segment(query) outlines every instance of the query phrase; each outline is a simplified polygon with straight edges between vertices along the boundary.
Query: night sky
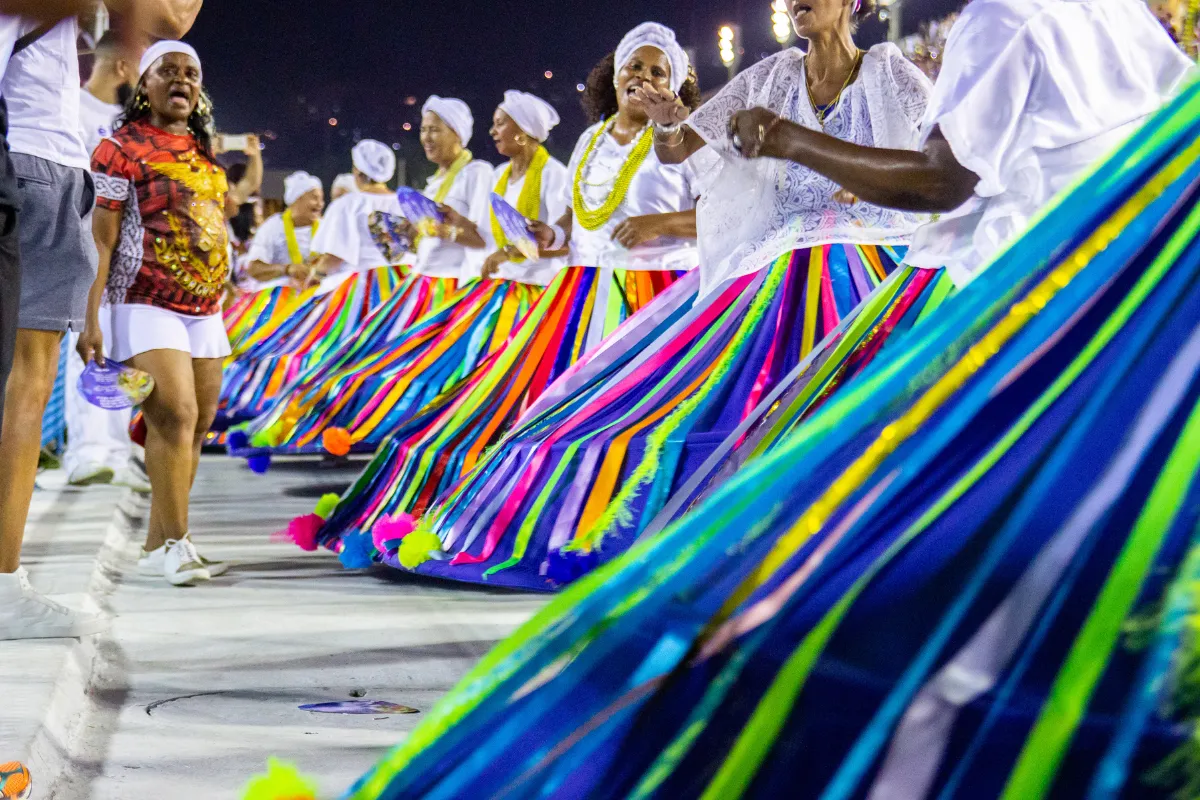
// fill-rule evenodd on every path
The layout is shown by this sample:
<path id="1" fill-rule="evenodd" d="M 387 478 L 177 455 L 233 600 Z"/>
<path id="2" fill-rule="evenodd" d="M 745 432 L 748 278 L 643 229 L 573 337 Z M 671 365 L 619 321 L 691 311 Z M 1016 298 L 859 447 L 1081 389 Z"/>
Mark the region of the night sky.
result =
<path id="1" fill-rule="evenodd" d="M 576 88 L 596 62 L 615 47 L 626 31 L 642 21 L 655 20 L 675 28 L 683 46 L 695 48 L 702 90 L 712 90 L 725 79 L 716 51 L 717 26 L 727 22 L 741 24 L 745 54 L 743 67 L 778 49 L 770 30 L 770 0 L 746 0 L 652 3 L 612 0 L 600 3 L 422 2 L 407 0 L 321 0 L 305 3 L 288 0 L 208 0 L 189 38 L 204 59 L 206 83 L 216 102 L 218 123 L 223 132 L 273 132 L 265 153 L 268 169 L 307 169 L 326 178 L 349 169 L 349 150 L 357 138 L 369 137 L 400 144 L 400 156 L 409 166 L 409 182 L 421 180 L 429 172 L 417 140 L 420 105 L 430 93 L 461 97 L 470 104 L 477 120 L 471 147 L 477 157 L 497 163 L 499 159 L 486 135 L 488 122 L 505 89 L 532 91 L 553 103 L 564 119 L 547 146 L 564 161 L 585 124 Z M 922 20 L 950 13 L 961 0 L 908 0 L 904 28 L 915 29 Z M 885 26 L 873 21 L 859 30 L 858 43 L 864 47 L 886 38 Z"/>

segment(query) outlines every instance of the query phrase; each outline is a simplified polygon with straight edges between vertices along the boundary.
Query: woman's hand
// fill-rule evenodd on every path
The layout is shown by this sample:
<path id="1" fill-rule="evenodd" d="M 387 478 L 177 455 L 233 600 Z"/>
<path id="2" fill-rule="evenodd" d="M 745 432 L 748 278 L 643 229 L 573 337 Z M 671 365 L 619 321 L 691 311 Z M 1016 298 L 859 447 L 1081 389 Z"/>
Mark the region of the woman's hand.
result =
<path id="1" fill-rule="evenodd" d="M 286 267 L 286 276 L 293 281 L 296 286 L 303 287 L 307 282 L 312 272 L 312 267 L 308 264 L 300 263 L 302 264 L 291 264 Z"/>
<path id="2" fill-rule="evenodd" d="M 634 89 L 633 99 L 641 104 L 652 122 L 660 126 L 671 126 L 681 124 L 689 118 L 690 112 L 678 95 L 668 90 L 660 90 L 648 83 Z"/>
<path id="3" fill-rule="evenodd" d="M 437 207 L 443 216 L 443 222 L 438 231 L 439 238 L 449 241 L 458 239 L 464 231 L 474 227 L 470 221 L 456 210 L 450 206 L 442 204 Z"/>
<path id="4" fill-rule="evenodd" d="M 490 254 L 486 259 L 483 265 L 481 277 L 484 279 L 489 279 L 494 277 L 498 273 L 501 266 L 510 261 L 509 255 L 504 249 Z"/>
<path id="5" fill-rule="evenodd" d="M 527 228 L 532 235 L 541 252 L 548 252 L 554 241 L 555 235 L 554 229 L 549 225 L 543 222 L 535 220 L 530 220 L 527 225 Z"/>
<path id="6" fill-rule="evenodd" d="M 744 157 L 750 159 L 776 156 L 772 136 L 782 118 L 766 108 L 757 107 L 737 112 L 731 117 L 729 125 L 729 135 L 734 148 Z"/>
<path id="7" fill-rule="evenodd" d="M 661 236 L 659 215 L 646 215 L 628 218 L 617 225 L 612 236 L 613 240 L 625 247 L 630 249 Z"/>
<path id="8" fill-rule="evenodd" d="M 106 361 L 103 354 L 103 336 L 98 320 L 89 318 L 86 323 L 84 331 L 80 334 L 76 348 L 77 352 L 85 365 L 93 361 L 103 367 Z"/>

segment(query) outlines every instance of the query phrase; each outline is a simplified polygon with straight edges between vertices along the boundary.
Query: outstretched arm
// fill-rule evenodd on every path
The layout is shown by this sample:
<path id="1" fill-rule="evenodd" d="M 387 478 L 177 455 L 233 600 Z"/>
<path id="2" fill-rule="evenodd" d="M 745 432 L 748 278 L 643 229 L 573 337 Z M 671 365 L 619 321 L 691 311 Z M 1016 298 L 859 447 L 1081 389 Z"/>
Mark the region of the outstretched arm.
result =
<path id="1" fill-rule="evenodd" d="M 202 6 L 204 0 L 104 0 L 109 10 L 130 20 L 135 28 L 153 37 L 161 39 L 180 39 L 191 29 Z M 51 0 L 55 3 L 60 3 L 64 0 Z"/>
<path id="2" fill-rule="evenodd" d="M 734 144 L 747 158 L 770 157 L 793 161 L 826 176 L 860 199 L 876 205 L 917 212 L 947 212 L 959 207 L 971 197 L 979 181 L 979 177 L 957 161 L 948 142 L 936 127 L 922 151 L 877 149 L 849 143 L 780 118 L 766 109 L 757 108 L 737 113 L 730 124 Z"/>

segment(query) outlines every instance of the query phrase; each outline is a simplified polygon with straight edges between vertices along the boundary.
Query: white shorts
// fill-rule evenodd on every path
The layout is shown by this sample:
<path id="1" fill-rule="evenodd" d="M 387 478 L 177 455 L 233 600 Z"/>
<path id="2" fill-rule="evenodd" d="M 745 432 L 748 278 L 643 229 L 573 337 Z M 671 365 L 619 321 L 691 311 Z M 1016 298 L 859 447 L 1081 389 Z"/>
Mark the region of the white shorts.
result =
<path id="1" fill-rule="evenodd" d="M 119 304 L 112 307 L 112 341 L 108 348 L 112 359 L 122 363 L 136 356 L 154 350 L 166 349 L 187 352 L 195 359 L 225 358 L 232 353 L 222 314 L 200 317 L 186 315 L 144 304 Z"/>

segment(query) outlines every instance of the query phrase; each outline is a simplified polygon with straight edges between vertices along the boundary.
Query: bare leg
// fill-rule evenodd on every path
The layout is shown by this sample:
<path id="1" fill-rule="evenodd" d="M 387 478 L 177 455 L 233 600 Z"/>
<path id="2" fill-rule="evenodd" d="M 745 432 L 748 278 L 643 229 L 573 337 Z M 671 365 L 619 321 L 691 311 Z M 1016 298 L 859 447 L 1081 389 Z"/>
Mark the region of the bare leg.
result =
<path id="1" fill-rule="evenodd" d="M 189 531 L 188 509 L 191 483 L 194 469 L 194 443 L 199 416 L 191 355 L 183 351 L 163 349 L 140 354 L 126 362 L 131 366 L 149 373 L 154 378 L 155 388 L 143 406 L 147 430 L 145 448 L 147 469 L 152 489 L 151 510 L 145 549 L 148 553 L 163 546 L 167 540 L 181 540 Z"/>
<path id="2" fill-rule="evenodd" d="M 224 367 L 224 359 L 195 359 L 192 363 L 199 415 L 193 445 L 192 484 L 195 479 L 205 438 L 215 419 L 218 407 Z"/>
<path id="3" fill-rule="evenodd" d="M 7 383 L 3 427 L 0 433 L 0 573 L 13 573 L 20 567 L 20 551 L 36 477 L 42 430 L 42 418 L 51 395 L 57 370 L 62 332 L 19 329 L 17 336 L 12 370 Z"/>

